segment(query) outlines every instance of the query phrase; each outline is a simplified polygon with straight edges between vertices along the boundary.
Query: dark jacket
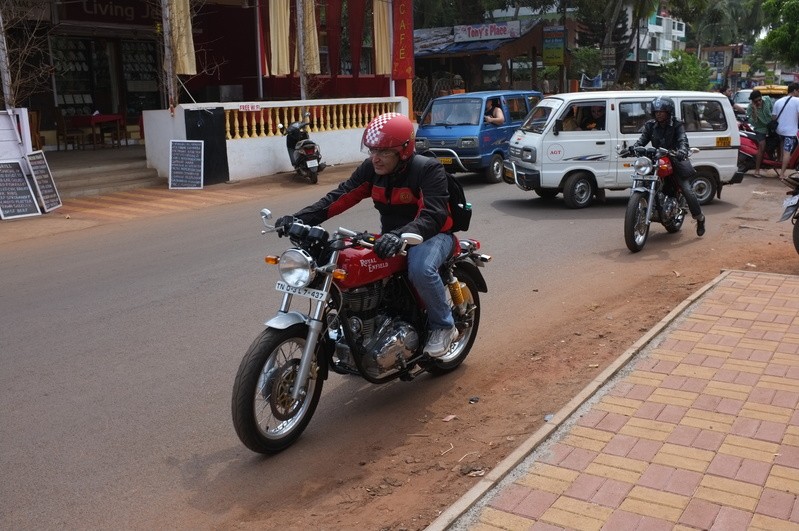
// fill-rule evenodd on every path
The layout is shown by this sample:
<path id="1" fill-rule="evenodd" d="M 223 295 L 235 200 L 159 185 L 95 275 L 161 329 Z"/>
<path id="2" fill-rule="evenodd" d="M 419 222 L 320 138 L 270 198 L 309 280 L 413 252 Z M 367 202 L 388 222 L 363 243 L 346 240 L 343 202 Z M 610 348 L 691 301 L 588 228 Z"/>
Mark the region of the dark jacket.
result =
<path id="1" fill-rule="evenodd" d="M 422 172 L 412 175 L 410 171 L 410 161 L 400 163 L 394 173 L 387 175 L 377 175 L 370 159 L 366 159 L 353 173 L 350 178 L 317 202 L 294 214 L 305 223 L 315 225 L 343 212 L 370 196 L 380 214 L 382 233 L 391 232 L 398 234 L 408 232 L 417 234 L 426 240 L 441 232 L 448 232 L 453 224 L 448 209 L 448 185 L 444 167 L 438 162 L 425 164 Z"/>
<path id="2" fill-rule="evenodd" d="M 683 123 L 672 116 L 662 126 L 654 119 L 647 121 L 644 125 L 642 133 L 639 139 L 635 142 L 634 147 L 645 146 L 651 142 L 653 147 L 680 151 L 687 155 L 689 151 L 689 145 Z"/>

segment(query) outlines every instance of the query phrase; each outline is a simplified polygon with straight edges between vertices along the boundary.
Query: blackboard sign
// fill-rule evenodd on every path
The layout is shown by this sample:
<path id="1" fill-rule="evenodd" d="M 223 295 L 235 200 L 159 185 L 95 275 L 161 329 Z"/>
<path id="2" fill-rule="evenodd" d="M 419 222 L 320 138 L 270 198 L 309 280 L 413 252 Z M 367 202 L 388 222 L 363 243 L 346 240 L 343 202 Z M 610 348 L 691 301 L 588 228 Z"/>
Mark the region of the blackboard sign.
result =
<path id="1" fill-rule="evenodd" d="M 41 214 L 38 203 L 19 161 L 0 161 L 0 219 L 7 219 L 37 215 Z"/>
<path id="2" fill-rule="evenodd" d="M 48 164 L 42 151 L 36 151 L 26 155 L 35 186 L 42 203 L 42 207 L 45 212 L 48 212 L 63 205 L 56 187 Z"/>
<path id="3" fill-rule="evenodd" d="M 195 140 L 171 140 L 170 152 L 169 175 L 169 188 L 192 189 L 201 189 L 203 186 L 203 167 L 204 145 L 203 141 Z"/>

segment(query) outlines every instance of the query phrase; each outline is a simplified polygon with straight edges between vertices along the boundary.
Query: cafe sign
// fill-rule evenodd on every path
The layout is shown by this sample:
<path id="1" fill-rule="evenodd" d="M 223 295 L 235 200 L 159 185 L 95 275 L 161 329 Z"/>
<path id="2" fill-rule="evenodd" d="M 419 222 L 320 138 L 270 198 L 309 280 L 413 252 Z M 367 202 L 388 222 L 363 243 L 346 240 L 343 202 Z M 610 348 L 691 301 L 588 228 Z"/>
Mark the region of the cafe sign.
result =
<path id="1" fill-rule="evenodd" d="M 156 2 L 152 2 L 137 0 L 75 0 L 77 1 L 62 2 L 58 3 L 60 19 L 64 21 L 73 21 L 117 24 L 122 25 L 143 25 L 152 26 L 154 22 L 161 21 L 160 14 L 156 12 L 155 7 Z"/>

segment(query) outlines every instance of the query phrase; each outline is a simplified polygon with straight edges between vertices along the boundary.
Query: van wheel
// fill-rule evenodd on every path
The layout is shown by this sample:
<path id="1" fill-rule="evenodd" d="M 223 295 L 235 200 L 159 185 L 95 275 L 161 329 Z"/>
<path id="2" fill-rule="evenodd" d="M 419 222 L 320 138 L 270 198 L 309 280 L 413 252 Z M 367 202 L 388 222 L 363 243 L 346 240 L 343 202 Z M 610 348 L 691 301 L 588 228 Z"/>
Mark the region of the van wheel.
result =
<path id="1" fill-rule="evenodd" d="M 564 201 L 567 206 L 575 209 L 588 207 L 592 202 L 595 191 L 593 182 L 588 173 L 576 173 L 568 178 L 564 184 L 563 193 Z"/>
<path id="2" fill-rule="evenodd" d="M 713 176 L 709 173 L 699 172 L 694 178 L 692 182 L 692 188 L 701 206 L 712 202 L 716 194 L 717 185 Z"/>
<path id="3" fill-rule="evenodd" d="M 534 188 L 534 192 L 543 199 L 548 200 L 554 199 L 559 193 L 557 189 L 545 188 L 547 189 L 541 188 Z"/>
<path id="4" fill-rule="evenodd" d="M 503 181 L 503 157 L 499 154 L 494 154 L 491 159 L 490 165 L 485 170 L 484 176 L 486 181 L 489 183 L 498 183 Z"/>

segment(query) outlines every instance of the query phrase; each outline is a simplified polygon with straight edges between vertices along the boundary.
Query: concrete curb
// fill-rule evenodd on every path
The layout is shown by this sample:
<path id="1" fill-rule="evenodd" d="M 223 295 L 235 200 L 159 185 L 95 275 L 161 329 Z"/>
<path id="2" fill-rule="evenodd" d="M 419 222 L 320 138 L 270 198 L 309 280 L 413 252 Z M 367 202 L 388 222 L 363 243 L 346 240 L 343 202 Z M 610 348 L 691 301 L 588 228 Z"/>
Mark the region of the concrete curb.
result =
<path id="1" fill-rule="evenodd" d="M 732 273 L 735 270 L 722 270 L 719 275 L 685 299 L 595 378 L 576 396 L 555 414 L 552 419 L 533 434 L 494 468 L 427 527 L 425 531 L 444 531 L 472 508 L 493 488 L 512 471 L 534 450 L 554 432 L 577 410 L 606 384 L 636 355 L 698 299 Z"/>

